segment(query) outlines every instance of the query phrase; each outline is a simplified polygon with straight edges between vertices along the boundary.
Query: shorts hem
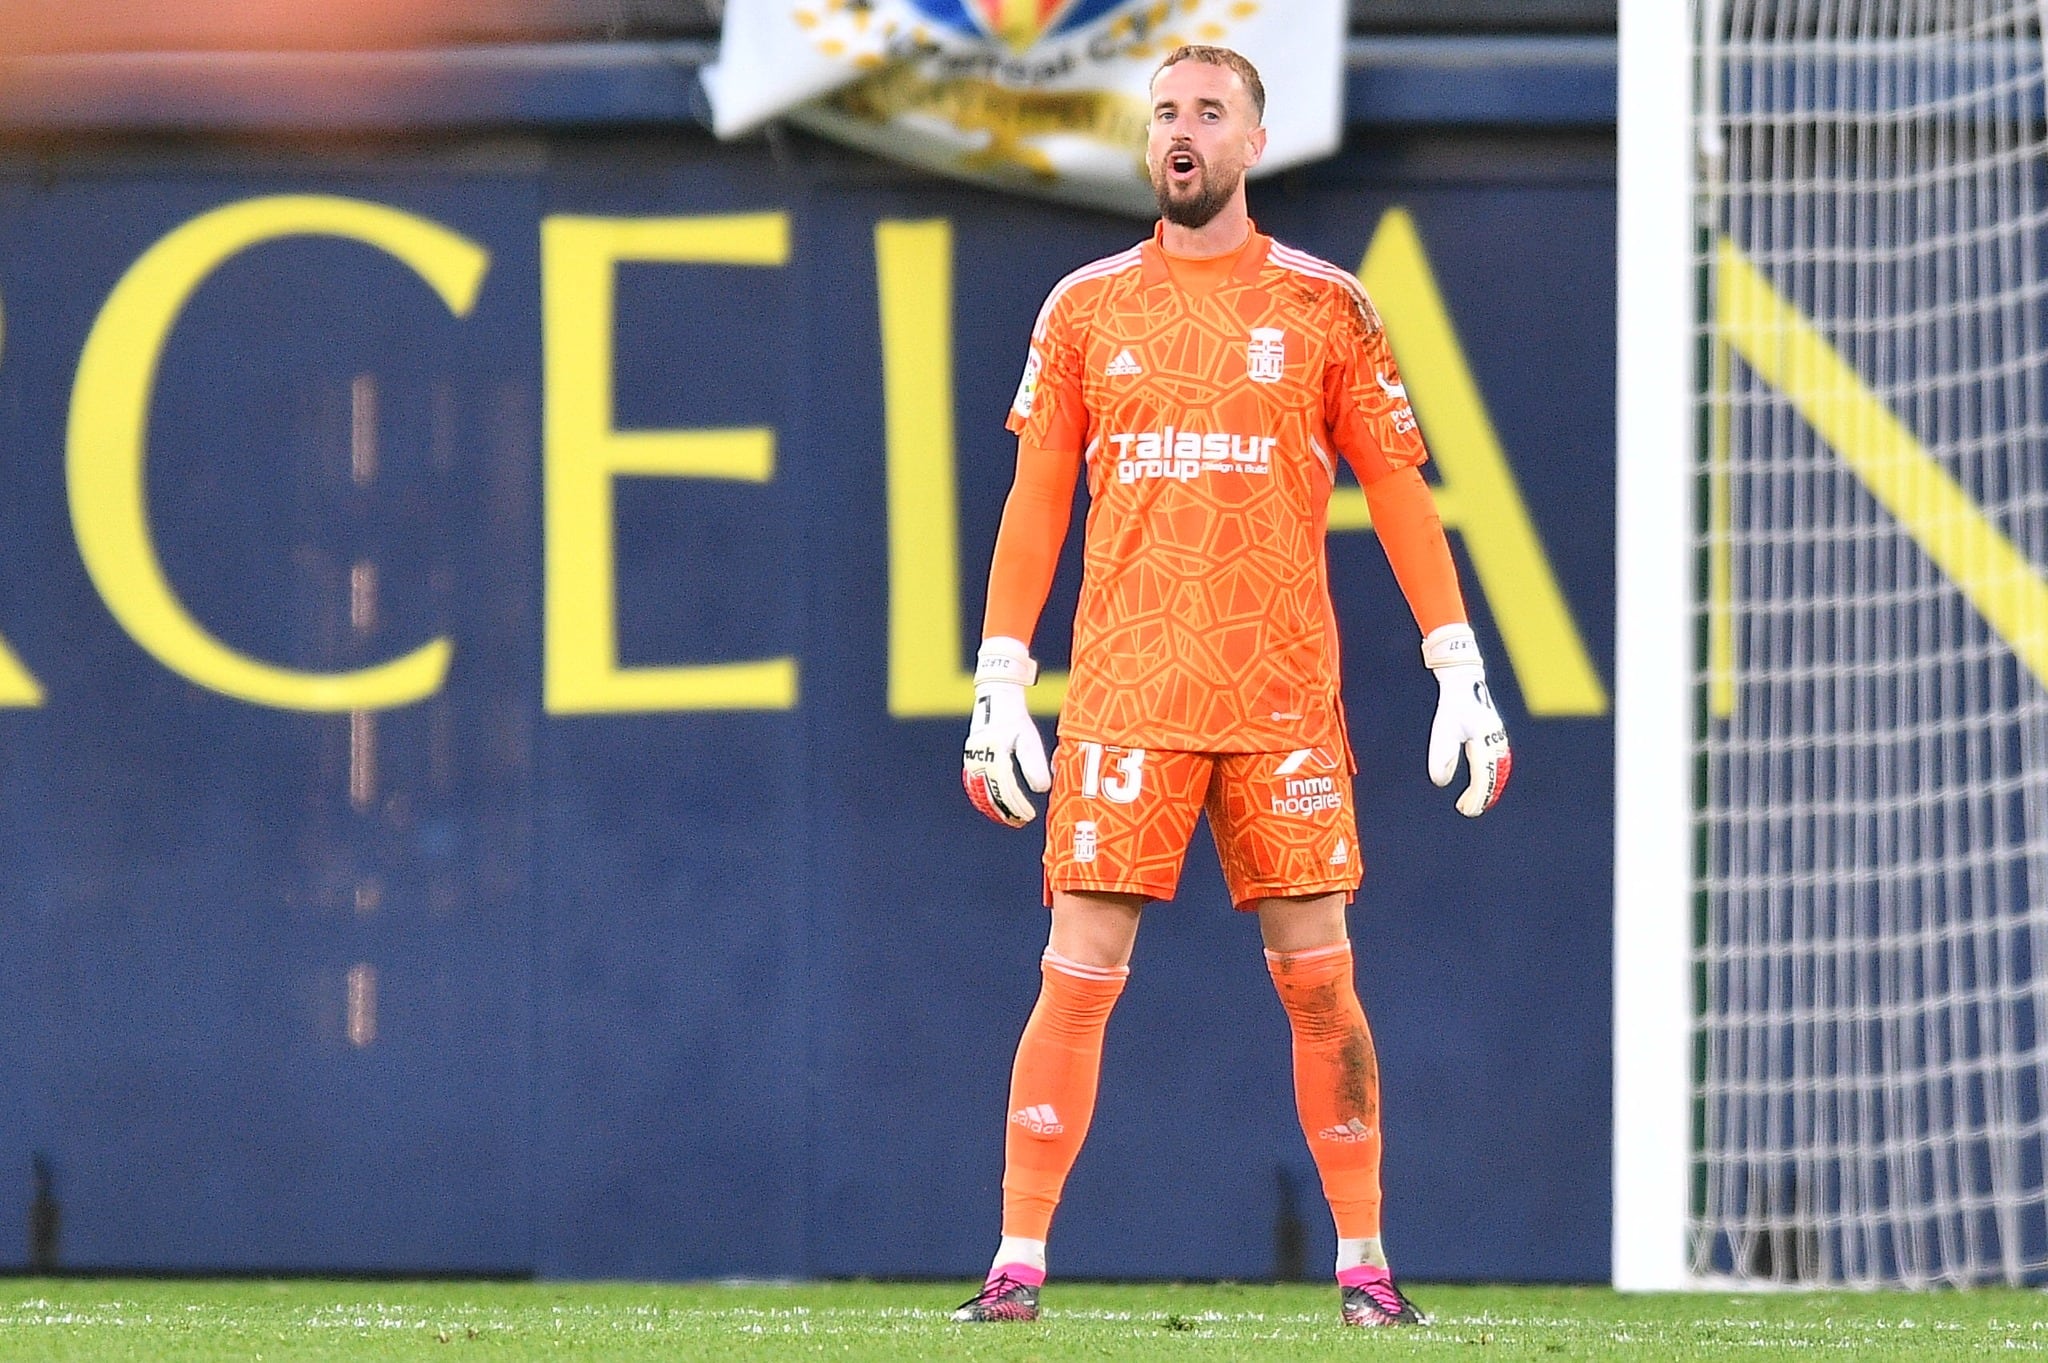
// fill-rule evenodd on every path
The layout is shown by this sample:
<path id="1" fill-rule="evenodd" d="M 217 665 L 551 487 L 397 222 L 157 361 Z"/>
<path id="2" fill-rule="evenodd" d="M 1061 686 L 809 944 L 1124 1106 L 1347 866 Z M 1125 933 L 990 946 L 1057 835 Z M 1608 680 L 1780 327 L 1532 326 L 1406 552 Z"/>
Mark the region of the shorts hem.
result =
<path id="1" fill-rule="evenodd" d="M 1121 894 L 1137 895 L 1153 901 L 1171 900 L 1177 892 L 1177 884 L 1145 884 L 1123 881 L 1080 880 L 1070 876 L 1056 880 L 1049 875 L 1045 879 L 1045 903 L 1049 908 L 1054 892 Z"/>
<path id="2" fill-rule="evenodd" d="M 1232 892 L 1233 908 L 1240 912 L 1249 912 L 1251 904 L 1258 900 L 1268 898 L 1317 896 L 1341 891 L 1345 893 L 1347 905 L 1354 902 L 1362 877 L 1341 877 L 1303 884 L 1256 884 L 1244 887 L 1245 893 Z"/>

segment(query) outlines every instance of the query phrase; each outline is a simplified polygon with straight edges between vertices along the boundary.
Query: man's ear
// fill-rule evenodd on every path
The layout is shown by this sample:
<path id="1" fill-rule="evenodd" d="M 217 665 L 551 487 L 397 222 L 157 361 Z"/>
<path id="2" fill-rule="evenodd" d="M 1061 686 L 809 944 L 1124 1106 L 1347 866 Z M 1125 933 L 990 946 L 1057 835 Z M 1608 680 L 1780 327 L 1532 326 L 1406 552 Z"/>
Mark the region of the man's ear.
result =
<path id="1" fill-rule="evenodd" d="M 1253 129 L 1248 136 L 1246 167 L 1254 166 L 1262 159 L 1267 145 L 1267 129 L 1262 125 Z"/>

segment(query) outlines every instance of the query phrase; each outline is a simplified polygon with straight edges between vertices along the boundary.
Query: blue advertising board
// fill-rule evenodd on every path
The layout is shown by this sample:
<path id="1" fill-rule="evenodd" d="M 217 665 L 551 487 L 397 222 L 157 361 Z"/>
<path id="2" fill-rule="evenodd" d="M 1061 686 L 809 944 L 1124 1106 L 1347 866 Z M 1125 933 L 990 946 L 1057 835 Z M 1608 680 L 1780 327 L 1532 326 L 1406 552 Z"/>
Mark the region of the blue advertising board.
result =
<path id="1" fill-rule="evenodd" d="M 972 1275 L 994 1244 L 1009 1055 L 1035 992 L 1043 931 L 1036 832 L 998 829 L 966 806 L 956 777 L 984 574 L 1014 449 L 1002 425 L 1037 305 L 1062 274 L 1131 243 L 1142 224 L 950 186 L 801 140 L 725 147 L 700 136 L 602 135 L 391 146 L 118 142 L 21 150 L 0 160 L 0 943 L 0 1218 L 27 1225 L 32 1157 L 45 1156 L 62 1216 L 58 1263 L 96 1269 L 544 1273 L 551 1276 Z M 1280 239 L 1362 271 L 1393 328 L 1516 756 L 1505 803 L 1471 822 L 1422 773 L 1434 688 L 1355 489 L 1337 498 L 1331 543 L 1368 872 L 1352 924 L 1385 1081 L 1389 1245 L 1410 1276 L 1596 1279 L 1606 1276 L 1613 535 L 1612 138 L 1398 138 L 1254 188 L 1254 215 Z M 1101 1107 L 1054 1237 L 1059 1273 L 1261 1278 L 1302 1221 L 1316 1266 L 1331 1237 L 1293 1110 L 1285 1029 L 1250 922 L 1231 913 L 1203 834 L 1176 901 L 1153 906 L 1108 1043 Z M 1070 543 L 1036 651 L 1061 668 L 1079 558 Z M 0 1268 L 26 1264 L 29 1244 L 0 1236 Z"/>

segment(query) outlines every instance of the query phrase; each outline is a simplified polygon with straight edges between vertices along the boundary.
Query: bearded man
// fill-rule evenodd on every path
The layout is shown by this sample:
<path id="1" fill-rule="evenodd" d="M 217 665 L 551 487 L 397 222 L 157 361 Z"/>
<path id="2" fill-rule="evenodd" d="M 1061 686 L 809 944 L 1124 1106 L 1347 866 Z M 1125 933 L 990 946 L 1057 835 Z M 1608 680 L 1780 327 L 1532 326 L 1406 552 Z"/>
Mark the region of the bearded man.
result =
<path id="1" fill-rule="evenodd" d="M 978 811 L 1013 828 L 1036 817 L 1025 788 L 1050 794 L 1043 862 L 1050 927 L 1039 998 L 1017 1048 L 1009 1100 L 1002 1234 L 982 1291 L 953 1313 L 961 1323 L 1036 1320 L 1051 1220 L 1093 1114 L 1105 1026 L 1124 985 L 1144 906 L 1174 896 L 1191 830 L 1206 812 L 1233 905 L 1258 921 L 1271 978 L 1291 1024 L 1297 1111 L 1335 1221 L 1341 1320 L 1349 1326 L 1420 1324 L 1424 1319 L 1395 1283 L 1381 1237 L 1381 1121 L 1376 1053 L 1356 991 L 1345 917 L 1362 872 L 1324 541 L 1338 456 L 1355 472 L 1440 688 L 1426 764 L 1436 785 L 1449 783 L 1463 751 L 1472 775 L 1457 808 L 1476 817 L 1502 795 L 1512 763 L 1430 489 L 1418 470 L 1428 456 L 1381 322 L 1355 277 L 1259 233 L 1249 216 L 1243 178 L 1265 151 L 1264 88 L 1253 65 L 1228 48 L 1181 46 L 1154 72 L 1146 161 L 1162 217 L 1150 240 L 1068 274 L 1041 309 L 1008 425 L 1019 438 L 1017 467 L 993 554 L 962 782 Z M 1049 591 L 1083 467 L 1090 496 L 1069 686 L 1050 763 L 1024 697 L 1038 672 L 1028 647 Z"/>

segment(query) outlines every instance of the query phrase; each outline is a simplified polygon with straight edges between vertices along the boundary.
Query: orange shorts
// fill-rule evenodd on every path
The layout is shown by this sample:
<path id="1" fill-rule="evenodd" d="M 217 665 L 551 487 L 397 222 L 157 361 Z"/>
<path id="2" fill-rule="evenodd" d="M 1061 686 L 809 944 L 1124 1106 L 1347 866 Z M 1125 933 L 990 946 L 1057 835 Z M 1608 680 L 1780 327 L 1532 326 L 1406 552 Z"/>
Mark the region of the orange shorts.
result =
<path id="1" fill-rule="evenodd" d="M 1341 752 L 1319 747 L 1284 753 L 1198 753 L 1117 747 L 1062 738 L 1055 749 L 1044 861 L 1047 901 L 1054 890 L 1116 892 L 1167 900 L 1174 895 L 1196 818 L 1206 809 L 1232 903 L 1243 910 L 1260 898 L 1357 891 L 1364 865 L 1357 843 L 1351 774 Z"/>

